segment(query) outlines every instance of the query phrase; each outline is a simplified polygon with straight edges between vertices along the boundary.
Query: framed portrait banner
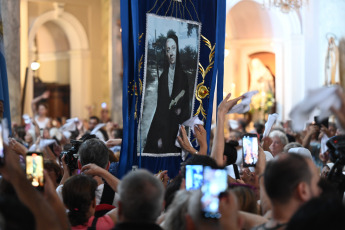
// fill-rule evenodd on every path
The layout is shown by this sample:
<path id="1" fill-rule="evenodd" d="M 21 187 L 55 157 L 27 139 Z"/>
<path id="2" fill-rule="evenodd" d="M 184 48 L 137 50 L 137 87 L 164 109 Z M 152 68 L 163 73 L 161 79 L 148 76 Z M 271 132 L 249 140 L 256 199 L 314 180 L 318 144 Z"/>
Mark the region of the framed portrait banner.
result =
<path id="1" fill-rule="evenodd" d="M 176 138 L 180 124 L 189 119 L 193 116 L 194 94 L 196 86 L 198 71 L 201 24 L 194 21 L 184 20 L 172 17 L 164 17 L 153 14 L 147 14 L 147 18 L 144 71 L 141 113 L 138 132 L 142 132 L 137 137 L 138 155 L 156 157 L 179 156 L 182 150 L 175 145 Z"/>
<path id="2" fill-rule="evenodd" d="M 182 160 L 180 148 L 176 146 L 176 140 L 179 127 L 185 121 L 196 116 L 203 121 L 209 142 L 210 129 L 212 118 L 213 98 L 217 93 L 217 104 L 223 99 L 223 71 L 225 28 L 225 0 L 121 0 L 121 16 L 122 38 L 124 68 L 123 73 L 123 137 L 118 174 L 120 178 L 136 164 L 140 168 L 145 168 L 154 173 L 164 170 L 168 170 L 169 177 L 173 178 L 179 171 Z M 187 130 L 188 137 L 194 148 L 198 149 L 195 139 L 191 131 Z M 216 83 L 219 90 L 215 93 Z"/>

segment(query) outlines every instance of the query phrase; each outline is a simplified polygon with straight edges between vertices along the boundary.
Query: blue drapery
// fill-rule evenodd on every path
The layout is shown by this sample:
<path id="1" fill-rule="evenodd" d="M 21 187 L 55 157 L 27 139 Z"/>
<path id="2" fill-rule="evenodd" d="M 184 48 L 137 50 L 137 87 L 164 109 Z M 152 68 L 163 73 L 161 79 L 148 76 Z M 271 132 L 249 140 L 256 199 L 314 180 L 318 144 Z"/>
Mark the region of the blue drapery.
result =
<path id="1" fill-rule="evenodd" d="M 8 128 L 11 135 L 11 122 L 10 109 L 9 92 L 7 74 L 6 63 L 5 59 L 4 46 L 3 31 L 0 31 L 0 99 L 3 103 L 3 109 L 4 111 L 3 116 L 4 120 L 6 118 L 7 120 Z M 1 12 L 0 14 L 0 18 L 1 30 L 3 30 Z"/>
<path id="2" fill-rule="evenodd" d="M 182 161 L 181 157 L 159 157 L 137 156 L 137 145 L 142 143 L 137 143 L 137 136 L 141 133 L 138 125 L 141 111 L 140 111 L 142 99 L 140 85 L 143 80 L 143 70 L 141 61 L 146 59 L 141 59 L 145 54 L 145 45 L 146 13 L 150 12 L 162 16 L 172 16 L 202 23 L 201 35 L 208 40 L 211 47 L 215 45 L 214 63 L 211 69 L 204 79 L 204 86 L 209 90 L 209 95 L 202 100 L 202 107 L 205 112 L 204 117 L 200 112 L 198 115 L 200 119 L 205 121 L 205 128 L 207 131 L 207 139 L 209 143 L 210 130 L 212 119 L 213 100 L 216 83 L 217 81 L 217 103 L 219 104 L 223 98 L 223 67 L 224 53 L 226 10 L 226 5 L 225 0 L 182 0 L 182 2 L 171 0 L 121 0 L 121 16 L 123 59 L 124 66 L 123 75 L 123 137 L 120 160 L 119 169 L 118 173 L 120 178 L 135 165 L 145 168 L 155 173 L 161 170 L 168 170 L 170 178 L 174 176 L 179 172 L 179 165 Z M 203 65 L 206 69 L 209 63 L 210 49 L 206 44 L 205 40 L 201 38 L 200 45 L 200 52 L 199 63 Z M 193 114 L 195 114 L 200 105 L 199 101 L 195 100 Z M 188 11 L 183 17 L 181 13 L 181 3 Z M 199 72 L 197 85 L 202 82 L 202 78 Z"/>

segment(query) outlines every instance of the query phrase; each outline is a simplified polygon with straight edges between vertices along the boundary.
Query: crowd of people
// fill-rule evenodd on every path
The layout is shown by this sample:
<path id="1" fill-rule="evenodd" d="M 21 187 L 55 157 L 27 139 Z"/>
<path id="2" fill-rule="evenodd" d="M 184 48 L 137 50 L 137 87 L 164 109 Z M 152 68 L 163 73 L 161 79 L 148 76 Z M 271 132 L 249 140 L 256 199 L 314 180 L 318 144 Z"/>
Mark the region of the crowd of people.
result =
<path id="1" fill-rule="evenodd" d="M 227 112 L 240 101 L 242 97 L 231 99 L 230 93 L 218 106 L 216 127 L 211 131 L 212 140 L 208 146 L 206 138 L 208 134 L 202 125 L 195 126 L 195 136 L 199 144 L 198 150 L 190 144 L 184 127 L 180 127 L 181 135 L 177 138 L 182 149 L 190 154 L 180 166 L 179 174 L 170 179 L 166 170 L 158 172 L 150 172 L 144 169 L 130 171 L 120 180 L 117 173 L 121 146 L 121 129 L 104 116 L 100 119 L 96 116 L 91 116 L 87 122 L 74 118 L 66 121 L 48 118 L 46 105 L 42 102 L 50 96 L 48 91 L 32 101 L 33 117 L 24 116 L 25 126 L 13 125 L 11 138 L 4 145 L 5 160 L 0 169 L 1 176 L 0 191 L 0 229 L 154 229 L 174 230 L 179 229 L 222 229 L 226 230 L 239 229 L 345 229 L 345 207 L 342 201 L 344 190 L 339 180 L 330 180 L 329 175 L 335 172 L 331 150 L 327 149 L 326 142 L 332 137 L 342 135 L 345 128 L 345 94 L 338 92 L 343 106 L 338 110 L 331 108 L 338 123 L 329 122 L 327 126 L 318 122 L 307 124 L 303 132 L 297 133 L 292 130 L 290 122 L 276 122 L 268 136 L 263 138 L 264 124 L 256 123 L 253 130 L 247 130 L 245 121 L 235 128 L 227 125 Z M 200 189 L 186 190 L 186 169 L 187 165 L 199 165 L 228 170 L 227 189 L 219 194 L 219 208 L 220 218 L 208 218 L 202 215 L 202 193 Z M 44 191 L 39 191 L 33 187 L 25 173 L 25 158 L 28 151 L 42 152 L 44 161 Z M 243 134 L 255 133 L 259 142 L 256 165 L 252 167 L 243 167 Z M 338 157 L 342 158 L 344 153 L 338 151 Z M 339 179 L 344 165 L 341 165 Z M 70 140 L 83 140 L 78 143 Z"/>

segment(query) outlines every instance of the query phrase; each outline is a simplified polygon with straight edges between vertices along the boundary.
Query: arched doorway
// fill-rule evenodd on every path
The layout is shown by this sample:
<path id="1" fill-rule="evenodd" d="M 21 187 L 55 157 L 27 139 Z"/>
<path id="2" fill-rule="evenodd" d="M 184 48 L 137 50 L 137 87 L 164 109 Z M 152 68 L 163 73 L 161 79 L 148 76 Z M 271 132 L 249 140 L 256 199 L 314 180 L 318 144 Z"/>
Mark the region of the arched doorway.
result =
<path id="1" fill-rule="evenodd" d="M 225 46 L 228 54 L 225 59 L 225 63 L 224 92 L 234 91 L 237 96 L 249 90 L 248 65 L 252 59 L 251 55 L 259 53 L 269 53 L 274 54 L 275 79 L 274 84 L 275 88 L 276 108 L 281 120 L 287 119 L 290 110 L 294 101 L 298 100 L 293 96 L 289 97 L 285 96 L 294 89 L 304 86 L 294 84 L 303 77 L 304 55 L 304 48 L 300 17 L 296 11 L 285 14 L 278 9 L 266 9 L 262 7 L 262 1 L 256 0 L 235 1 L 227 0 L 227 10 L 226 37 Z"/>
<path id="2" fill-rule="evenodd" d="M 70 85 L 70 116 L 86 117 L 85 107 L 89 100 L 88 96 L 89 80 L 89 45 L 86 33 L 80 22 L 72 15 L 63 11 L 63 7 L 57 7 L 56 10 L 47 12 L 41 15 L 35 19 L 30 27 L 28 40 L 29 58 L 29 64 L 37 58 L 35 52 L 36 46 L 35 41 L 38 35 L 44 36 L 47 38 L 51 37 L 51 44 L 55 41 L 59 40 L 59 45 L 55 45 L 55 50 L 49 50 L 52 51 L 41 55 L 46 61 L 55 63 L 55 69 L 49 69 L 55 71 L 55 77 L 54 81 L 63 84 L 65 83 Z M 37 46 L 42 48 L 39 43 Z M 53 68 L 54 64 L 50 63 Z"/>
<path id="3" fill-rule="evenodd" d="M 57 24 L 52 21 L 48 21 L 38 28 L 34 41 L 34 56 L 40 64 L 40 68 L 34 72 L 34 98 L 40 95 L 46 90 L 50 90 L 50 96 L 47 101 L 48 109 L 48 116 L 53 118 L 62 117 L 70 117 L 70 67 L 70 59 L 69 55 L 70 47 L 68 39 L 65 33 Z"/>

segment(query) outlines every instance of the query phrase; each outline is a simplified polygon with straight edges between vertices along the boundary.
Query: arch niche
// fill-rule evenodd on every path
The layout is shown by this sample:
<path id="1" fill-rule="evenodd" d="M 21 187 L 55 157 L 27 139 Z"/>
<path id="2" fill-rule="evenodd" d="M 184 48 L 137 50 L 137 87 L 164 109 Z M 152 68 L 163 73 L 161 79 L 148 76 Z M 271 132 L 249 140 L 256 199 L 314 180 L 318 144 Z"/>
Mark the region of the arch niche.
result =
<path id="1" fill-rule="evenodd" d="M 90 100 L 88 96 L 89 83 L 90 79 L 89 72 L 90 74 L 89 55 L 89 42 L 85 30 L 81 24 L 73 15 L 63 11 L 63 9 L 47 12 L 39 16 L 35 19 L 30 27 L 28 40 L 29 58 L 29 63 L 31 63 L 34 59 L 33 51 L 35 46 L 34 41 L 39 28 L 48 22 L 52 22 L 60 27 L 65 34 L 68 40 L 70 48 L 68 52 L 69 60 L 69 69 L 71 96 L 70 105 L 71 117 L 86 117 L 85 107 Z"/>
<path id="2" fill-rule="evenodd" d="M 262 0 L 227 0 L 226 37 L 225 45 L 226 51 L 225 63 L 224 91 L 227 92 L 233 91 L 237 97 L 242 93 L 248 91 L 248 64 L 251 60 L 250 56 L 257 53 L 267 52 L 275 55 L 275 66 L 276 110 L 282 120 L 288 119 L 288 114 L 292 107 L 294 102 L 305 95 L 291 93 L 295 91 L 303 92 L 304 86 L 300 79 L 303 79 L 304 69 L 304 47 L 301 22 L 299 12 L 293 11 L 287 14 L 282 12 L 276 8 L 267 9 L 262 7 Z M 301 82 L 301 84 L 296 85 L 296 82 Z"/>

